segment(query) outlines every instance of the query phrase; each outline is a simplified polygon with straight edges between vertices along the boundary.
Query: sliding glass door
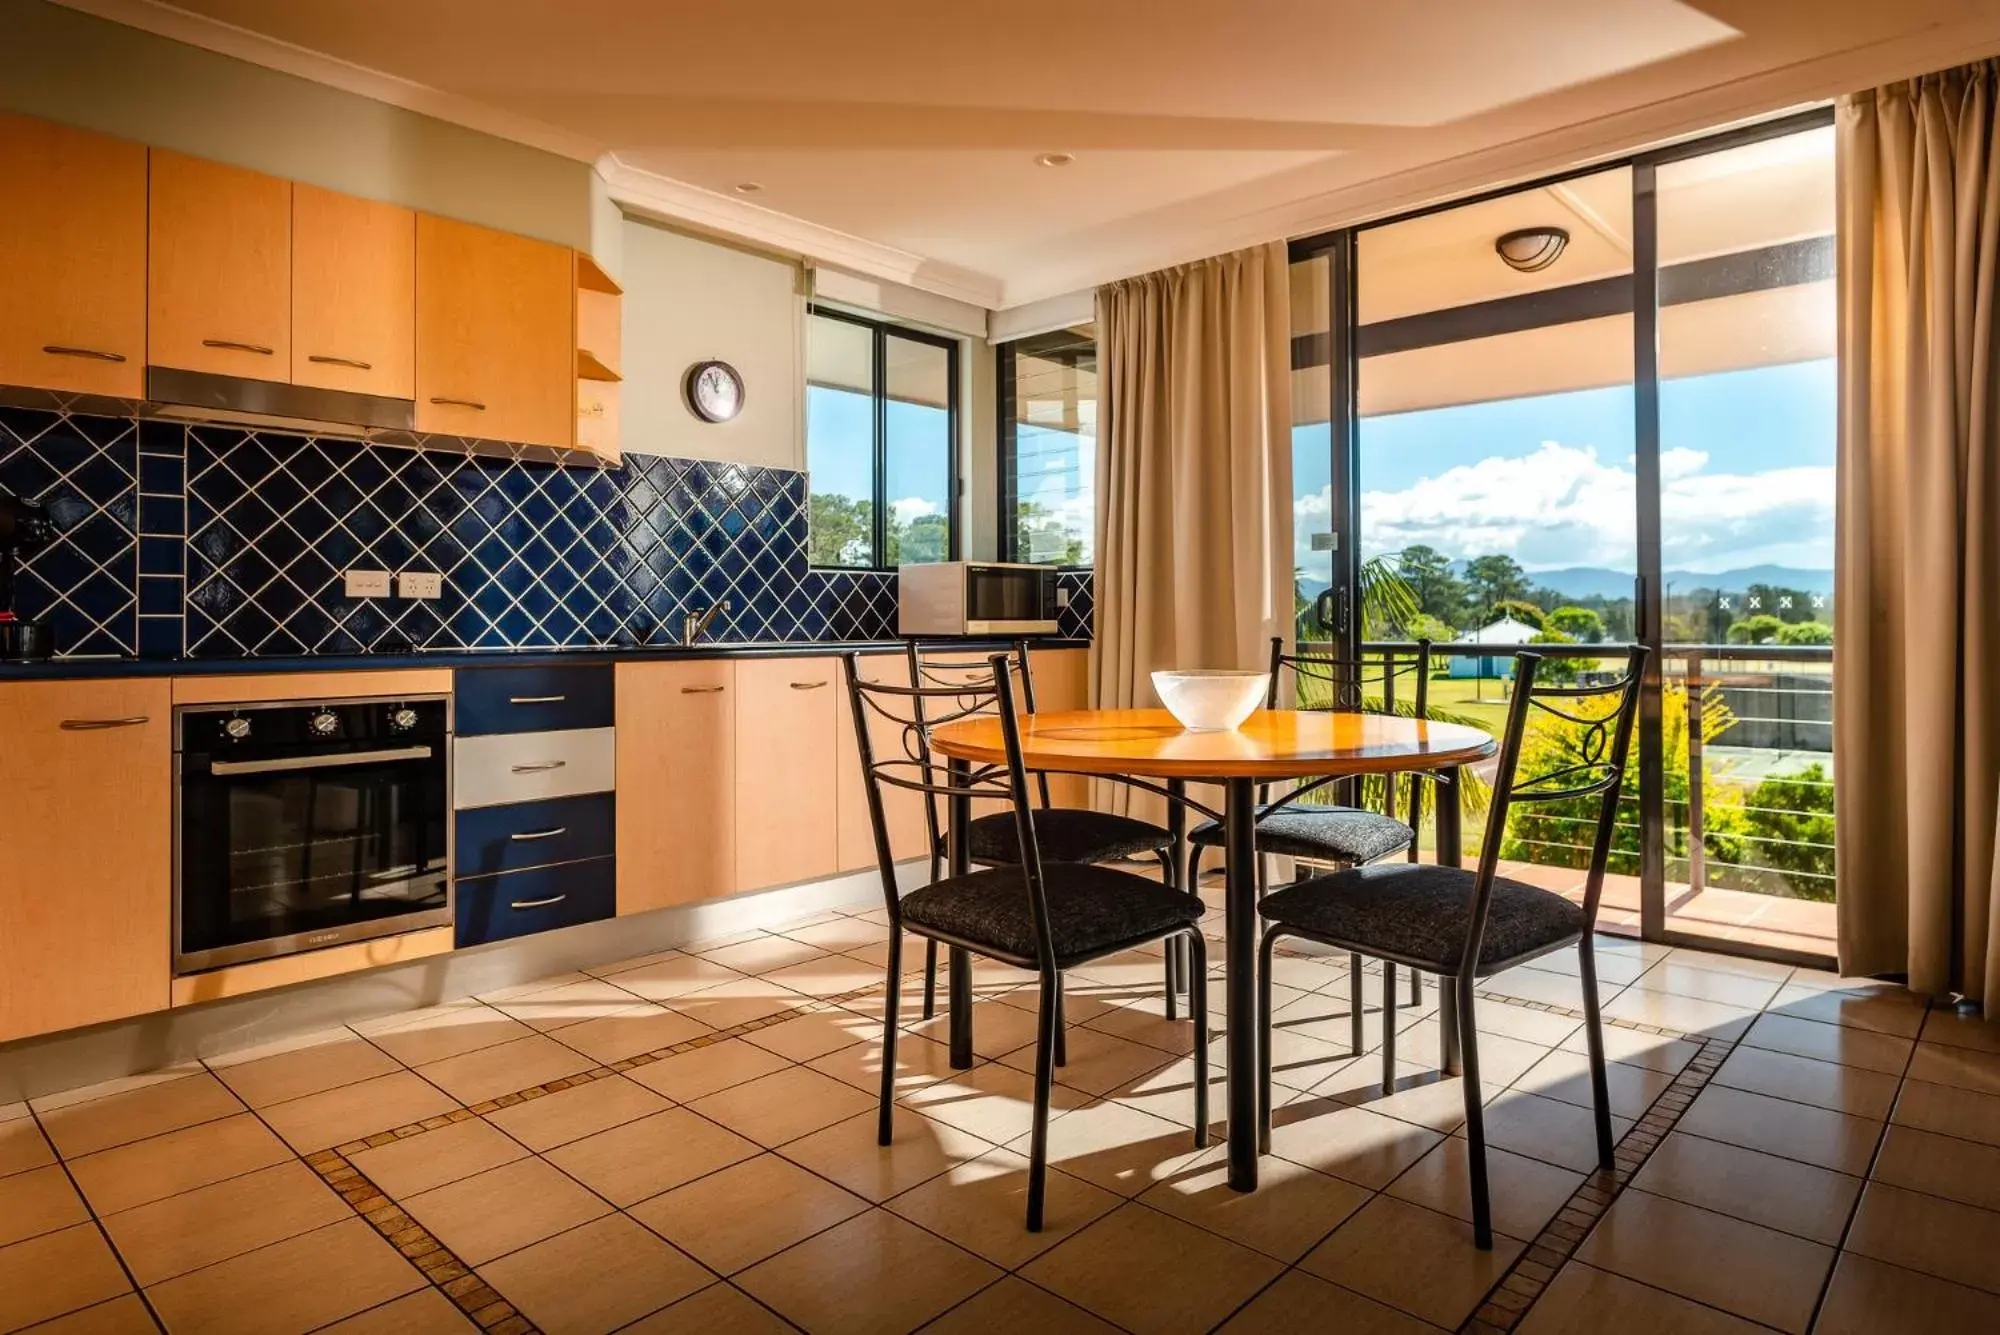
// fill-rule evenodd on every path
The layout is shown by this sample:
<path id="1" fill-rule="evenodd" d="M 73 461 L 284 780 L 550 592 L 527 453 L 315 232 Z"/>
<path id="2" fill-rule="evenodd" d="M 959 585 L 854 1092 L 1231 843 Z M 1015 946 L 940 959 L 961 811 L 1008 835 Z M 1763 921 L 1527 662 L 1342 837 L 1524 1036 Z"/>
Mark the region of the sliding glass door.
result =
<path id="1" fill-rule="evenodd" d="M 1831 953 L 1830 574 L 1833 445 L 1831 132 L 1826 117 L 1810 117 L 1293 245 L 1296 518 L 1301 608 L 1328 582 L 1331 634 L 1361 645 L 1427 638 L 1440 647 L 1430 695 L 1434 714 L 1499 730 L 1511 696 L 1511 654 L 1534 645 L 1563 679 L 1611 670 L 1631 642 L 1654 650 L 1641 729 L 1643 754 L 1621 804 L 1601 927 L 1658 938 L 1722 938 L 1748 950 Z M 1510 822 L 1499 851 L 1506 875 L 1577 894 L 1588 857 L 1586 814 L 1539 808 Z M 1558 763 L 1569 742 L 1559 721 L 1538 716 L 1527 741 L 1528 763 Z M 1465 821 L 1468 859 L 1485 838 L 1477 817 Z"/>

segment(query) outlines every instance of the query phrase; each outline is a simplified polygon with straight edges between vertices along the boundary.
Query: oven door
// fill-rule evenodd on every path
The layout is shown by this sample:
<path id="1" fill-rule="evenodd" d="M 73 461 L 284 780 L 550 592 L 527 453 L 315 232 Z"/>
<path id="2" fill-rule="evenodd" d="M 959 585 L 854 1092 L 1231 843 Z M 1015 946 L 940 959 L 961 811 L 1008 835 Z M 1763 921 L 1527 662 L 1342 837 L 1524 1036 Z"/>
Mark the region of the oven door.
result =
<path id="1" fill-rule="evenodd" d="M 230 964 L 450 923 L 448 766 L 443 738 L 359 749 L 241 760 L 190 754 L 183 757 L 178 832 L 176 973 L 187 974 Z"/>
<path id="2" fill-rule="evenodd" d="M 965 572 L 965 633 L 972 635 L 1053 634 L 1058 630 L 1054 571 L 1048 568 L 1024 565 L 967 565 Z"/>

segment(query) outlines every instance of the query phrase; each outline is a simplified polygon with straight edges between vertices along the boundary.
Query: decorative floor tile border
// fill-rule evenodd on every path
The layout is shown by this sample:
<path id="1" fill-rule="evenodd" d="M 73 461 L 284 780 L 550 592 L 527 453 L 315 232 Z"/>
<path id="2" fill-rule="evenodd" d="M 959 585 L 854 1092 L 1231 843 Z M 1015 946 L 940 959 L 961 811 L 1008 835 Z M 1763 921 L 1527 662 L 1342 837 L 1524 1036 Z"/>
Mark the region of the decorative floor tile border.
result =
<path id="1" fill-rule="evenodd" d="M 1593 1171 L 1514 1261 L 1459 1330 L 1460 1335 L 1511 1335 L 1623 1190 L 1629 1185 L 1737 1045 L 1738 1040 L 1709 1037 L 1628 1020 L 1605 1018 L 1603 1024 L 1698 1043 L 1698 1050 L 1614 1147 L 1614 1169 Z M 1583 1010 L 1479 991 L 1479 999 L 1585 1020 Z"/>

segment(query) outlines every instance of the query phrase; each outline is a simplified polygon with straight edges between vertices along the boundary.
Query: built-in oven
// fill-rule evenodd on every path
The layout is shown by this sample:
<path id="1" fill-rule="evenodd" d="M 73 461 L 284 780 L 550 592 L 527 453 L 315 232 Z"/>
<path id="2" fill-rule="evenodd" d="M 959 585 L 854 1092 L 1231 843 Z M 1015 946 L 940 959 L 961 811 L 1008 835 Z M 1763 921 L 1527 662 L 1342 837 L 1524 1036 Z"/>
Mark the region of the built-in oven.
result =
<path id="1" fill-rule="evenodd" d="M 183 974 L 451 923 L 450 703 L 445 697 L 186 707 L 176 711 L 175 972 Z"/>
<path id="2" fill-rule="evenodd" d="M 955 561 L 898 567 L 899 632 L 905 636 L 1051 635 L 1057 633 L 1059 611 L 1065 601 L 1054 567 L 1024 564 Z"/>

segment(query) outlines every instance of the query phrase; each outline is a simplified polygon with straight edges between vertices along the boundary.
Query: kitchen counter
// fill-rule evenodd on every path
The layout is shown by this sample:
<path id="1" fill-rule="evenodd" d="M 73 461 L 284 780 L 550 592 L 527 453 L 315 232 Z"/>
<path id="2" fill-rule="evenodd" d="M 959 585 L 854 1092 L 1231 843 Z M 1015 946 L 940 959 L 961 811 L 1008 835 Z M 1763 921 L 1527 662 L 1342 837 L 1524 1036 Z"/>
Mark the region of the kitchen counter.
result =
<path id="1" fill-rule="evenodd" d="M 882 641 L 726 643 L 705 643 L 685 647 L 677 645 L 614 646 L 490 651 L 444 650 L 427 652 L 281 657 L 145 659 L 105 658 L 62 658 L 40 663 L 0 663 L 0 682 L 155 676 L 202 676 L 236 673 L 335 672 L 437 667 L 530 666 L 731 658 L 823 657 L 852 652 L 871 654 L 902 652 L 903 640 Z M 1040 649 L 1088 648 L 1089 640 L 1038 637 L 1031 642 Z M 1000 641 L 967 640 L 966 649 L 1004 647 Z"/>

